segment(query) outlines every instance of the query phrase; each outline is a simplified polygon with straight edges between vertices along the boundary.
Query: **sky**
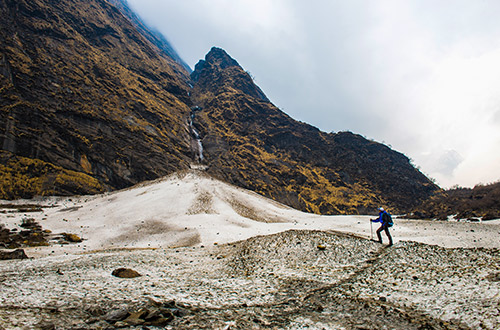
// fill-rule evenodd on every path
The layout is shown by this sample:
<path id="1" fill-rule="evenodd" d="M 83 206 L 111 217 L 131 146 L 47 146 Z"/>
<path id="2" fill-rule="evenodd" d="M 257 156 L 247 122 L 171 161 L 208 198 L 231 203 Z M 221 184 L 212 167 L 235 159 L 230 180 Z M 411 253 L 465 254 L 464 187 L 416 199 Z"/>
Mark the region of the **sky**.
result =
<path id="1" fill-rule="evenodd" d="M 191 69 L 214 46 L 222 48 L 253 76 L 255 81 L 274 104 L 295 119 L 311 124 L 326 132 L 350 131 L 385 144 L 409 157 L 414 165 L 445 189 L 456 185 L 467 187 L 500 181 L 500 20 L 500 0 L 348 0 L 128 0 L 131 7 L 151 26 L 163 33 Z"/>

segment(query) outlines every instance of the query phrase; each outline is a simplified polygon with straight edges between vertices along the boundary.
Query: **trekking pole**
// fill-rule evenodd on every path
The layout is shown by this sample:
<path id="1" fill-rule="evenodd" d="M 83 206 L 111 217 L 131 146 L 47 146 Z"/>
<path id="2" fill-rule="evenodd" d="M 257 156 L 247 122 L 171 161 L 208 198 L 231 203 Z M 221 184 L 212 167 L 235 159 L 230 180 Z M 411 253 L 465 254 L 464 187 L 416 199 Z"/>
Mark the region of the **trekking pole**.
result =
<path id="1" fill-rule="evenodd" d="M 370 218 L 369 222 L 370 221 L 371 235 L 371 240 L 373 240 L 373 233 L 372 222 Z"/>

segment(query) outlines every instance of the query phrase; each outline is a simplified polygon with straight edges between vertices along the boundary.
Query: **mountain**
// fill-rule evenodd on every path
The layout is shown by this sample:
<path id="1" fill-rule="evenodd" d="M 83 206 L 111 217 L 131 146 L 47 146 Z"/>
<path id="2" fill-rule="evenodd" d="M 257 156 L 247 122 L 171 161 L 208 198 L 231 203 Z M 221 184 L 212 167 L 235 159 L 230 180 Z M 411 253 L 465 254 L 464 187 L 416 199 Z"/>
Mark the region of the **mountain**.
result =
<path id="1" fill-rule="evenodd" d="M 212 176 L 258 193 L 303 211 L 326 214 L 369 213 L 381 204 L 396 212 L 407 211 L 440 189 L 411 165 L 407 157 L 383 145 L 349 132 L 325 133 L 310 125 L 296 121 L 275 107 L 244 69 L 222 49 L 213 48 L 191 74 L 167 41 L 150 30 L 130 9 L 125 0 L 63 0 L 56 3 L 46 0 L 5 0 L 0 3 L 0 81 L 0 198 L 12 199 L 40 195 L 90 194 L 122 188 L 184 170 L 200 162 Z"/>
<path id="2" fill-rule="evenodd" d="M 371 141 L 350 132 L 325 133 L 310 125 L 296 121 L 274 106 L 254 83 L 250 75 L 246 72 L 223 49 L 213 48 L 202 61 L 197 64 L 191 76 L 195 82 L 192 96 L 193 104 L 198 105 L 194 125 L 203 137 L 204 155 L 209 166 L 208 172 L 219 178 L 308 212 L 327 214 L 372 212 L 378 205 L 390 206 L 393 211 L 402 211 L 416 205 L 439 188 L 411 165 L 408 158 L 382 144 Z"/>
<path id="3" fill-rule="evenodd" d="M 85 194 L 126 187 L 142 181 L 159 177 L 188 167 L 191 160 L 190 132 L 187 123 L 189 115 L 189 74 L 185 69 L 137 30 L 136 26 L 115 7 L 105 0 L 66 0 L 55 2 L 44 0 L 6 0 L 0 2 L 0 64 L 1 95 L 0 112 L 0 141 L 2 148 L 0 155 L 0 193 L 3 198 L 13 198 L 53 194 Z"/>

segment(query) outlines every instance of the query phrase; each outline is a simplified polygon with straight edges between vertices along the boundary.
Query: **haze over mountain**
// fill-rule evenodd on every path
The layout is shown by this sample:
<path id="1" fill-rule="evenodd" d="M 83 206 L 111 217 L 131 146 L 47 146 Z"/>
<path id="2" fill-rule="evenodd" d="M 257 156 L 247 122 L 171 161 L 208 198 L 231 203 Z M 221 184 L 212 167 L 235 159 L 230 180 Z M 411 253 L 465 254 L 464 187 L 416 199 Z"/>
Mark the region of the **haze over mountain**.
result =
<path id="1" fill-rule="evenodd" d="M 125 6 L 116 7 L 103 0 L 64 0 L 55 4 L 46 0 L 8 0 L 1 3 L 2 22 L 0 51 L 2 88 L 0 140 L 2 148 L 0 168 L 2 199 L 55 194 L 84 194 L 122 188 L 184 169 L 201 161 L 209 173 L 225 181 L 247 188 L 296 208 L 310 212 L 329 214 L 367 212 L 382 204 L 399 211 L 409 210 L 440 189 L 410 164 L 408 158 L 386 146 L 349 132 L 325 133 L 310 125 L 296 121 L 274 106 L 243 68 L 222 49 L 213 48 L 190 76 L 182 61 L 166 51 L 173 48 L 152 33 Z"/>
<path id="2" fill-rule="evenodd" d="M 136 27 L 141 34 L 147 39 L 173 59 L 189 72 L 192 71 L 188 64 L 180 57 L 174 48 L 171 44 L 165 37 L 165 36 L 158 31 L 148 26 L 130 7 L 127 0 L 109 0 L 109 2 L 113 4 L 119 8 L 122 12 Z"/>

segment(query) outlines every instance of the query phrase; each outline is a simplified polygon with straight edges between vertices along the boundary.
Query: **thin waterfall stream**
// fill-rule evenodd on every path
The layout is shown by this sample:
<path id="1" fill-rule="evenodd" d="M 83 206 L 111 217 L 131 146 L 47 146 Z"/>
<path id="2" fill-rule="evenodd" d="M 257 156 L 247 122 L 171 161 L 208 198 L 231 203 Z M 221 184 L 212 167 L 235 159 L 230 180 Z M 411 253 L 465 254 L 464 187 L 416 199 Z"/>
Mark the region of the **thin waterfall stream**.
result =
<path id="1" fill-rule="evenodd" d="M 202 140 L 200 135 L 198 131 L 195 127 L 193 123 L 193 121 L 195 117 L 195 111 L 197 111 L 202 110 L 197 106 L 192 108 L 192 111 L 190 117 L 189 124 L 191 133 L 192 141 L 191 145 L 194 152 L 194 157 L 197 162 L 200 163 L 202 162 L 204 158 L 203 153 L 203 149 Z"/>

